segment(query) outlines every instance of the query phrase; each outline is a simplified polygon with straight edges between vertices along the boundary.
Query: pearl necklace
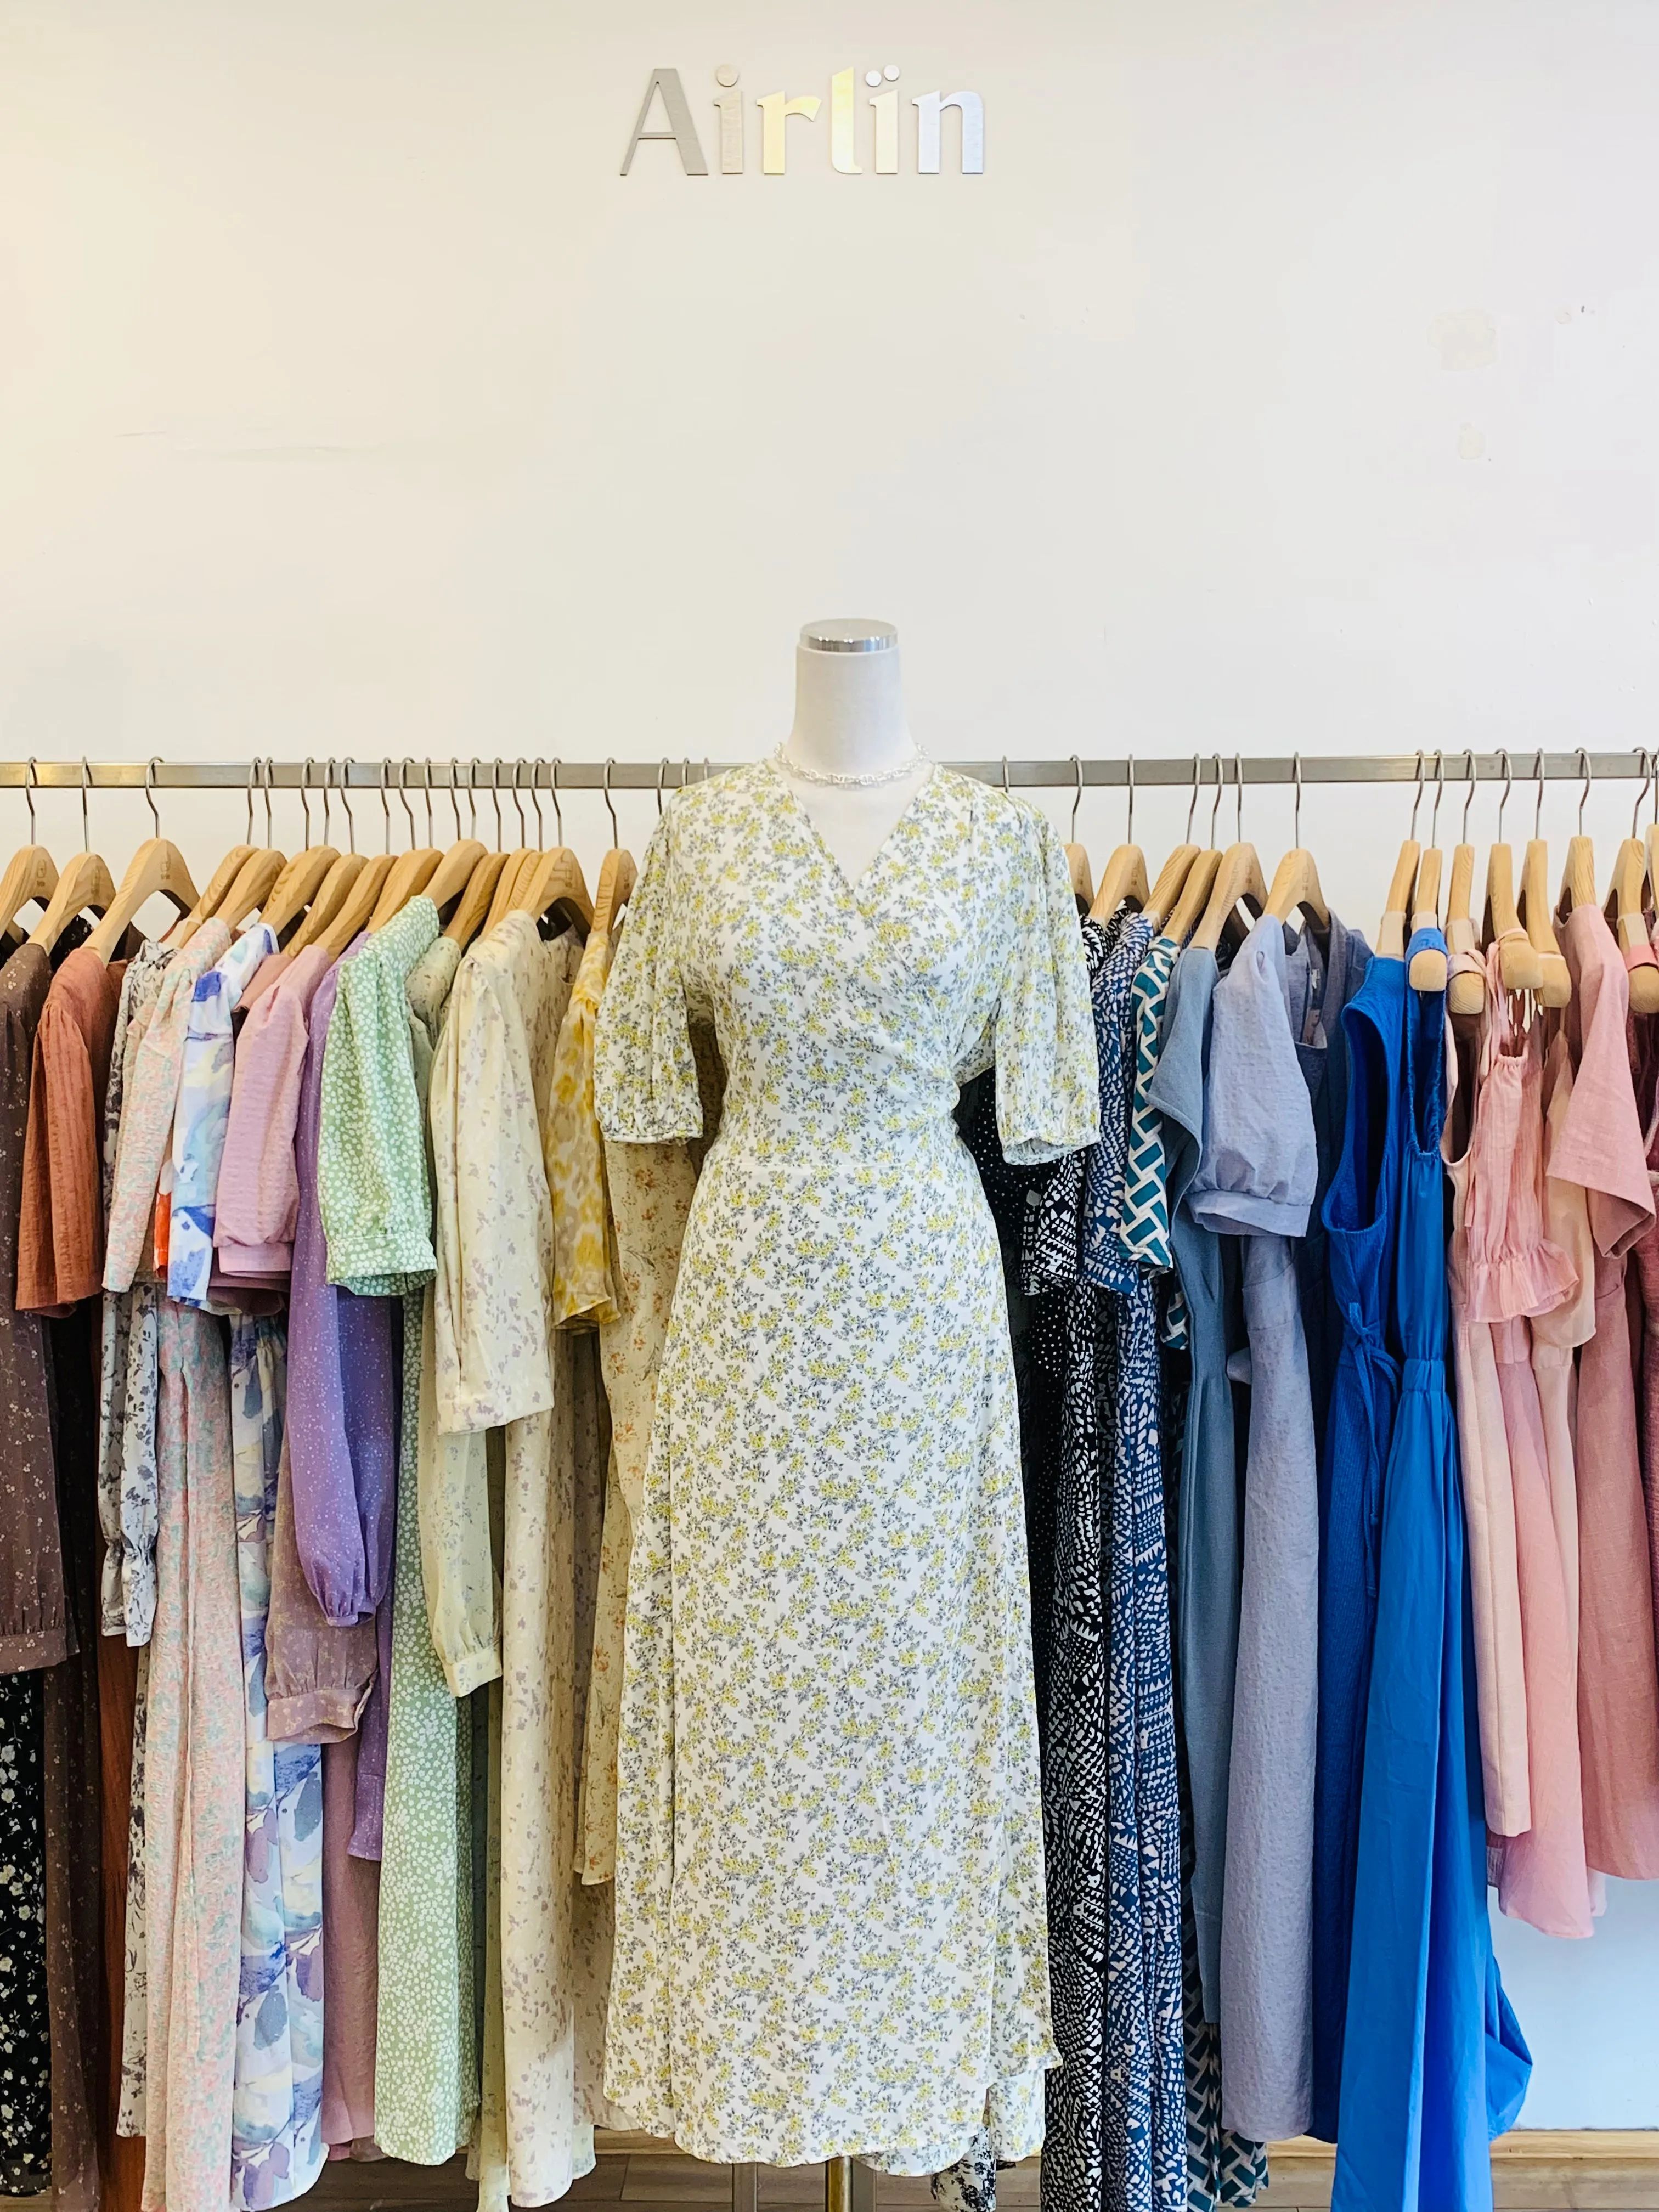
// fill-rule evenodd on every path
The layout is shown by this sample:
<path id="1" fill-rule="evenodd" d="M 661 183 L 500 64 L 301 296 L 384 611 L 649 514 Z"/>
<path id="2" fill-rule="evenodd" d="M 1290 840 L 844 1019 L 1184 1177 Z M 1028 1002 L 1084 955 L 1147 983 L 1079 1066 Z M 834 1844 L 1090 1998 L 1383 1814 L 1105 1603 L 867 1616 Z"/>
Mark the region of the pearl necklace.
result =
<path id="1" fill-rule="evenodd" d="M 775 750 L 771 758 L 788 775 L 812 784 L 837 788 L 869 788 L 890 783 L 913 773 L 917 767 L 927 762 L 927 757 L 917 746 L 907 758 L 889 769 L 861 774 L 836 773 L 810 767 L 788 755 L 781 744 Z"/>

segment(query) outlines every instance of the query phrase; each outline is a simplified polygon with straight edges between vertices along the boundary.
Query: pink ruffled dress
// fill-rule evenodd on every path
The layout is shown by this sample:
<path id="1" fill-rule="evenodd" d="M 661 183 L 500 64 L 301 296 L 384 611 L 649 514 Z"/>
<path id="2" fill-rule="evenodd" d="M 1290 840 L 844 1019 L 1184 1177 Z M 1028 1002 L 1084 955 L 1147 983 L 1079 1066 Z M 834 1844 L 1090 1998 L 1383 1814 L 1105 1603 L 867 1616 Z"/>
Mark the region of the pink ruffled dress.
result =
<path id="1" fill-rule="evenodd" d="M 1486 1030 L 1471 1141 L 1466 1219 L 1467 1292 L 1471 1321 L 1488 1328 L 1510 1480 L 1521 1646 L 1520 1684 L 1504 1683 L 1501 1701 L 1524 1705 L 1528 1818 L 1523 1828 L 1497 1831 L 1504 1838 L 1493 1855 L 1502 1910 L 1557 1936 L 1589 1936 L 1591 1924 L 1566 1583 L 1552 1503 L 1546 1429 L 1534 1367 L 1530 1321 L 1567 1303 L 1578 1286 L 1572 1261 L 1545 1233 L 1543 1060 L 1540 1026 L 1513 1030 L 1495 947 L 1487 960 Z M 1514 1654 L 1499 1647 L 1498 1664 L 1514 1668 Z"/>

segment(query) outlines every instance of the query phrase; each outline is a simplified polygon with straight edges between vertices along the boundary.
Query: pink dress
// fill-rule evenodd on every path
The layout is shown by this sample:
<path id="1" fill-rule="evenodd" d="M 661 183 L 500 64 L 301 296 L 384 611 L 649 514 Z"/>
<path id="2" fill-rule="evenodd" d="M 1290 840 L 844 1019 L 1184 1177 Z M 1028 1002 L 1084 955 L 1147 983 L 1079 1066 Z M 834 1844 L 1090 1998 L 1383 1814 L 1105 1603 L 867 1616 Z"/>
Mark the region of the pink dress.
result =
<path id="1" fill-rule="evenodd" d="M 1565 1030 L 1558 1032 L 1547 1054 L 1544 1073 L 1545 1227 L 1548 1239 L 1571 1258 L 1578 1284 L 1570 1298 L 1532 1322 L 1532 1359 L 1544 1424 L 1551 1498 L 1565 1587 L 1576 1683 L 1579 1610 L 1578 1528 L 1575 1443 L 1577 1383 L 1576 1353 L 1595 1332 L 1595 1251 L 1585 1189 L 1556 1173 L 1557 1153 L 1571 1109 L 1574 1077 Z"/>
<path id="2" fill-rule="evenodd" d="M 1569 919 L 1565 947 L 1576 988 L 1569 1030 L 1576 1060 L 1572 1093 L 1551 1153 L 1551 1176 L 1583 1188 L 1595 1253 L 1595 1331 L 1580 1354 L 1575 1441 L 1579 1537 L 1579 1723 L 1587 1851 L 1592 1869 L 1628 1879 L 1659 1878 L 1659 1695 L 1649 1518 L 1641 1478 L 1626 1284 L 1626 1255 L 1654 1218 L 1654 1204 L 1626 1038 L 1629 984 L 1624 961 L 1599 910 L 1582 906 Z"/>
<path id="3" fill-rule="evenodd" d="M 1544 1232 L 1542 1042 L 1536 1023 L 1518 1036 L 1512 1030 L 1495 950 L 1488 962 L 1486 1036 L 1471 1142 L 1468 1207 L 1468 1293 L 1472 1317 L 1489 1326 L 1510 1478 L 1523 1686 L 1509 1695 L 1524 1702 L 1529 1820 L 1522 1832 L 1510 1831 L 1494 1856 L 1501 1908 L 1553 1936 L 1587 1936 L 1591 1933 L 1591 1904 L 1586 1862 L 1570 1626 L 1564 1572 L 1551 1499 L 1545 1425 L 1532 1362 L 1531 1316 L 1547 1313 L 1571 1297 L 1577 1282 L 1570 1261 Z"/>
<path id="4" fill-rule="evenodd" d="M 1469 1187 L 1477 1066 L 1486 1025 L 1483 1018 L 1474 1024 L 1449 1023 L 1449 1104 L 1442 1150 L 1453 1191 L 1452 1233 L 1448 1261 L 1456 1405 L 1471 1583 L 1476 1681 L 1486 1825 L 1495 1837 L 1519 1834 L 1530 1826 L 1522 1644 L 1511 1472 L 1490 1324 L 1472 1319 L 1469 1310 Z M 1451 957 L 1452 972 L 1485 971 L 1485 961 L 1476 954 L 1456 953 Z"/>

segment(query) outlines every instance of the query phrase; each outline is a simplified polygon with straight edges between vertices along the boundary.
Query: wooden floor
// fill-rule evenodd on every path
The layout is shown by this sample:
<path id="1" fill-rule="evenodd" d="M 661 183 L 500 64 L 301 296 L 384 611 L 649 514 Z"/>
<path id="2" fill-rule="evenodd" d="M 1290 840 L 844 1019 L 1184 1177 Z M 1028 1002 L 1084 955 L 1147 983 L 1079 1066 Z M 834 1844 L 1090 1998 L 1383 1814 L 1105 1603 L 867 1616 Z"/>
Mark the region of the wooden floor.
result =
<path id="1" fill-rule="evenodd" d="M 1659 2212 L 1659 2131 L 1602 2133 L 1519 2130 L 1493 2146 L 1494 2196 L 1498 2212 Z M 722 2212 L 732 2204 L 732 2168 L 700 2162 L 641 2138 L 602 2138 L 598 2167 L 574 2186 L 568 2203 L 635 2212 Z M 334 2163 L 306 2202 L 323 2212 L 474 2212 L 477 2190 L 465 2179 L 464 2160 L 430 2169 L 383 2160 Z M 1330 2203 L 1332 2154 L 1326 2147 L 1303 2141 L 1273 2148 L 1271 2186 L 1259 2203 L 1264 2212 L 1316 2212 Z M 759 2168 L 760 2212 L 823 2206 L 822 2167 L 772 2168 Z M 1039 2162 L 1033 2160 L 998 2176 L 999 2212 L 1033 2212 L 1038 2203 Z M 927 2205 L 932 2201 L 927 2178 L 876 2177 L 878 2212 Z"/>

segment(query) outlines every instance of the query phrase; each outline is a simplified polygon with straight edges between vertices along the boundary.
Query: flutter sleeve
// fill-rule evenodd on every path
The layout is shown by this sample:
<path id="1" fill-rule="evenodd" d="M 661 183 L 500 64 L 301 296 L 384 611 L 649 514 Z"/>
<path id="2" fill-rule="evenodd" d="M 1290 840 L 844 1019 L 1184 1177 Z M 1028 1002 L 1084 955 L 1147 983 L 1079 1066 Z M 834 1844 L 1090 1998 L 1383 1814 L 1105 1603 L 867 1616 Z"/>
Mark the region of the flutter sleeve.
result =
<path id="1" fill-rule="evenodd" d="M 672 801 L 647 851 L 645 863 L 629 902 L 627 927 L 599 1008 L 595 1055 L 595 1093 L 599 1119 L 605 1137 L 617 1142 L 659 1143 L 702 1135 L 702 1118 L 682 971 L 682 953 L 685 920 L 673 846 L 677 808 Z"/>
<path id="2" fill-rule="evenodd" d="M 1043 817 L 1020 804 L 1012 831 L 1017 845 L 1010 875 L 1011 937 L 995 1021 L 997 1126 L 1005 1158 L 1010 1165 L 1036 1165 L 1090 1146 L 1100 1138 L 1099 1076 L 1087 973 L 1074 897 L 1062 845 Z"/>

